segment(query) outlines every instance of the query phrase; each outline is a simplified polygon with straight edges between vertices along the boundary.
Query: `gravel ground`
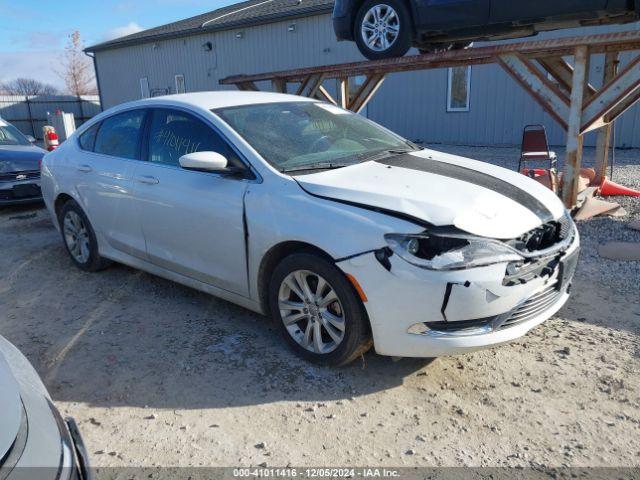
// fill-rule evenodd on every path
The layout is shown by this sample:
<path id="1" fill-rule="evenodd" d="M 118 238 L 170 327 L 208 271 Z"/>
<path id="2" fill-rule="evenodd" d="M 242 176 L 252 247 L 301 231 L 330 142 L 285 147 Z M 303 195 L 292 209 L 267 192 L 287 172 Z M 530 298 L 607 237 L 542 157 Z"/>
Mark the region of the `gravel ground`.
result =
<path id="1" fill-rule="evenodd" d="M 601 261 L 594 250 L 605 239 L 640 239 L 623 225 L 632 217 L 640 218 L 637 200 L 623 202 L 630 214 L 626 219 L 598 219 L 580 224 L 585 248 L 571 301 L 553 318 L 513 344 L 464 356 L 424 360 L 393 360 L 370 353 L 362 360 L 342 369 L 315 368 L 289 353 L 275 327 L 264 318 L 223 301 L 124 266 L 114 266 L 96 275 L 74 269 L 44 209 L 33 208 L 0 209 L 0 272 L 0 333 L 21 348 L 34 364 L 63 413 L 77 418 L 95 466 L 470 466 L 558 467 L 563 466 L 640 466 L 640 306 L 638 265 Z M 437 148 L 504 164 L 518 156 L 516 149 Z M 633 162 L 640 151 L 619 153 L 619 181 L 639 187 L 640 172 Z"/>

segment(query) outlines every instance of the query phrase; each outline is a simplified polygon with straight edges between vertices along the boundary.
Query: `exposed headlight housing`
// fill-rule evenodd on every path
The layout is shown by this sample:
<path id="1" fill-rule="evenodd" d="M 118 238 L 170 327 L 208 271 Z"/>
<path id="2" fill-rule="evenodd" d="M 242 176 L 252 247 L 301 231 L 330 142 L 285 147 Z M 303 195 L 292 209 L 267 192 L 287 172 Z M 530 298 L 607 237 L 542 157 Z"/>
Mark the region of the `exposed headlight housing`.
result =
<path id="1" fill-rule="evenodd" d="M 411 264 L 422 268 L 434 270 L 453 270 L 484 266 L 505 262 L 520 261 L 525 258 L 514 248 L 500 241 L 468 235 L 437 235 L 430 232 L 425 232 L 420 234 L 386 234 L 385 239 L 393 252 Z"/>

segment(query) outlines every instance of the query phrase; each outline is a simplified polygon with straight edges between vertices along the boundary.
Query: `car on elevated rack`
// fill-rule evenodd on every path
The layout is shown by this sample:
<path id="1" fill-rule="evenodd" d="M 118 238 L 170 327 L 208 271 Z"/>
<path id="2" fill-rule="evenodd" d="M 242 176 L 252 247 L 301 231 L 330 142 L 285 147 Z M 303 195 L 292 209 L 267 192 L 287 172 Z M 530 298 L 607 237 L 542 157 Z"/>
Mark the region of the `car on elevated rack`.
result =
<path id="1" fill-rule="evenodd" d="M 288 343 L 301 355 L 315 362 L 337 365 L 348 363 L 374 345 L 378 354 L 425 357 L 463 353 L 513 340 L 548 318 L 567 301 L 578 254 L 579 238 L 574 224 L 558 198 L 539 183 L 517 173 L 480 162 L 421 148 L 359 115 L 316 100 L 281 94 L 253 92 L 209 92 L 146 99 L 112 108 L 83 125 L 67 142 L 43 159 L 42 187 L 45 201 L 73 262 L 81 269 L 95 271 L 117 261 L 216 295 L 276 319 Z"/>
<path id="2" fill-rule="evenodd" d="M 355 41 L 362 54 L 372 60 L 403 56 L 414 45 L 423 53 L 464 48 L 474 41 L 485 40 L 496 40 L 529 36 L 545 31 L 583 26 L 630 22 L 637 20 L 640 9 L 640 0 L 546 0 L 524 1 L 502 0 L 336 0 L 333 13 L 334 30 L 339 40 Z"/>
<path id="3" fill-rule="evenodd" d="M 32 479 L 53 480 L 86 480 L 92 477 L 88 464 L 88 456 L 75 422 L 72 418 L 63 419 L 53 403 L 45 387 L 29 361 L 10 343 L 4 338 L 0 336 L 0 478 L 4 480 Z"/>
<path id="4" fill-rule="evenodd" d="M 34 145 L 35 139 L 24 135 L 12 125 L 0 119 L 0 206 L 37 202 L 42 200 L 39 182 L 40 178 L 40 161 L 47 152 L 43 149 Z"/>

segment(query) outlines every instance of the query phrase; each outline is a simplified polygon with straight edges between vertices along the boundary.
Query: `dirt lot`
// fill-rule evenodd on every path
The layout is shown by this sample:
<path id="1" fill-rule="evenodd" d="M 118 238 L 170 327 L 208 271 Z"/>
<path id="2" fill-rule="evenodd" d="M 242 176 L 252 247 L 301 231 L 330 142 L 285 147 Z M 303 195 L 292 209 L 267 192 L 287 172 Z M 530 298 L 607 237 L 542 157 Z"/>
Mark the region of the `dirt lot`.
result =
<path id="1" fill-rule="evenodd" d="M 324 369 L 307 364 L 288 352 L 276 328 L 265 319 L 226 302 L 120 265 L 94 275 L 74 269 L 46 212 L 38 208 L 0 209 L 0 333 L 16 344 L 33 361 L 60 409 L 78 420 L 95 466 L 287 466 L 640 466 L 640 328 L 639 261 L 623 265 L 600 259 L 594 251 L 601 237 L 628 236 L 640 242 L 640 234 L 628 233 L 623 222 L 640 217 L 637 199 L 625 202 L 632 215 L 622 220 L 598 219 L 580 226 L 585 248 L 571 301 L 559 314 L 514 344 L 457 358 L 394 361 L 371 353 L 345 369 Z M 517 157 L 515 149 L 446 149 L 495 161 Z M 623 152 L 620 171 L 640 187 L 639 152 Z"/>

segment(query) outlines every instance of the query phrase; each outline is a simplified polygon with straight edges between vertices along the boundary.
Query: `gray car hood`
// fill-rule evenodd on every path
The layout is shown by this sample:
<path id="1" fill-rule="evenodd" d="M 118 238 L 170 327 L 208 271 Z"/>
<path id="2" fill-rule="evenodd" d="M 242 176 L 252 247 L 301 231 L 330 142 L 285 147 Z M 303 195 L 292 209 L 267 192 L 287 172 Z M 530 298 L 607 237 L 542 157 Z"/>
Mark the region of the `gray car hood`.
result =
<path id="1" fill-rule="evenodd" d="M 438 226 L 453 226 L 475 235 L 503 239 L 515 238 L 548 221 L 560 218 L 564 213 L 563 205 L 553 192 L 540 184 L 516 172 L 489 164 L 431 150 L 423 150 L 374 161 L 370 161 L 344 168 L 294 177 L 302 188 L 312 195 L 392 211 Z"/>
<path id="2" fill-rule="evenodd" d="M 22 146 L 24 145 L 0 145 L 0 173 L 6 173 L 24 171 L 33 171 L 39 169 L 39 162 L 47 152 L 45 150 L 34 145 Z"/>
<path id="3" fill-rule="evenodd" d="M 20 427 L 20 420 L 22 415 L 22 411 L 19 386 L 12 373 L 7 362 L 0 352 L 0 459 L 4 457 L 11 447 L 15 440 Z"/>

